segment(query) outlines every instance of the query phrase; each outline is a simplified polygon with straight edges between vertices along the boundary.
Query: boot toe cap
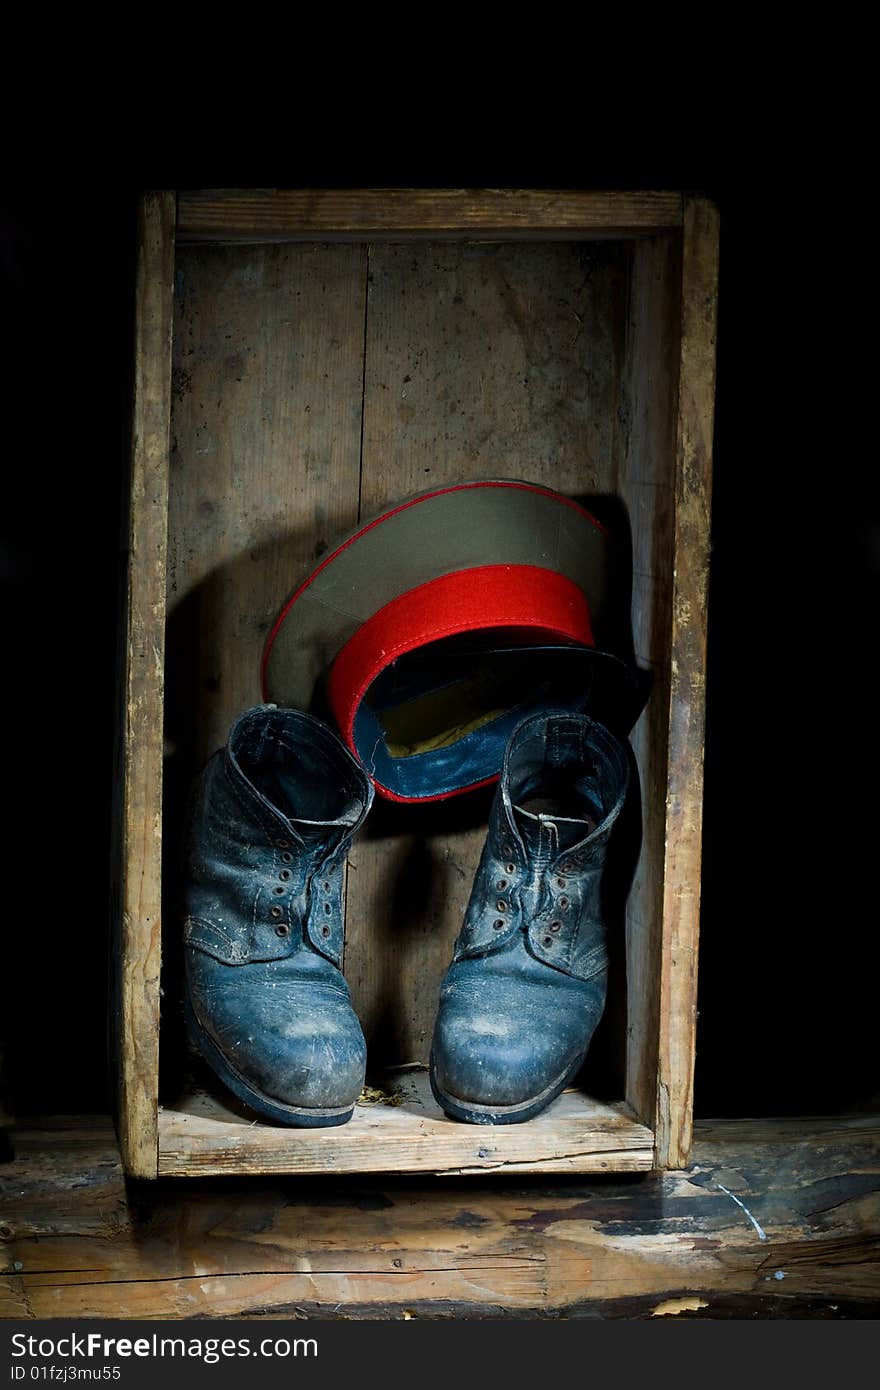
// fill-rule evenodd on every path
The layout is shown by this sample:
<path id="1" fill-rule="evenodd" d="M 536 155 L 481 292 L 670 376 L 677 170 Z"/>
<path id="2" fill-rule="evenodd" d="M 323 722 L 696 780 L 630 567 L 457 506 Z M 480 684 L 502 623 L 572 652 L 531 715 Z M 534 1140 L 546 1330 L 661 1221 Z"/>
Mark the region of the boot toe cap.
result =
<path id="1" fill-rule="evenodd" d="M 315 982 L 270 982 L 247 979 L 241 968 L 219 966 L 190 981 L 190 999 L 197 1047 L 240 1098 L 260 1110 L 260 1102 L 306 1112 L 350 1110 L 362 1090 L 366 1064 L 366 1047 L 361 1027 L 347 994 L 332 986 Z"/>
<path id="2" fill-rule="evenodd" d="M 466 958 L 453 964 L 444 978 L 432 1044 L 432 1080 L 437 1098 L 453 1116 L 477 1122 L 510 1121 L 532 1118 L 559 1093 L 584 1060 L 603 1006 L 604 989 L 602 981 L 580 982 L 513 954 L 509 959 Z"/>
<path id="3" fill-rule="evenodd" d="M 284 1020 L 259 1035 L 247 1034 L 223 1048 L 231 1063 L 258 1091 L 283 1105 L 305 1109 L 336 1109 L 353 1106 L 362 1089 L 366 1062 L 366 1050 L 360 1026 L 352 1013 L 349 1018 L 340 1011 L 312 1009 L 307 1015 Z"/>
<path id="4" fill-rule="evenodd" d="M 529 1022 L 522 1014 L 502 1013 L 494 1006 L 490 1012 L 480 1015 L 469 1012 L 466 1016 L 452 1010 L 441 1012 L 435 1031 L 432 1056 L 434 1079 L 440 1090 L 452 1099 L 478 1106 L 507 1108 L 530 1104 L 562 1082 L 579 1060 L 582 1050 L 567 1029 L 562 1033 L 543 1029 L 538 1021 Z"/>

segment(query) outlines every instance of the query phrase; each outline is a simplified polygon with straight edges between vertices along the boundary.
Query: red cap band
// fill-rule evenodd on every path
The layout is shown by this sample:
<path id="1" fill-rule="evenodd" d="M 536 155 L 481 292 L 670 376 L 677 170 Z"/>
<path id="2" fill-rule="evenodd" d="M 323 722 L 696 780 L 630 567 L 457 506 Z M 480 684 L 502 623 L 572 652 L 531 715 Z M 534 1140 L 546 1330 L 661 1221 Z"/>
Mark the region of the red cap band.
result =
<path id="1" fill-rule="evenodd" d="M 371 685 L 393 660 L 426 644 L 461 633 L 504 628 L 530 629 L 539 640 L 570 640 L 592 648 L 594 644 L 589 608 L 582 588 L 557 571 L 526 565 L 491 565 L 468 569 L 436 578 L 393 599 L 364 622 L 340 650 L 328 675 L 329 703 L 345 743 L 357 757 L 353 728 L 357 711 Z M 404 801 L 411 799 L 397 795 L 377 782 L 377 789 L 390 799 Z M 418 799 L 433 800 L 457 793 L 450 792 Z"/>

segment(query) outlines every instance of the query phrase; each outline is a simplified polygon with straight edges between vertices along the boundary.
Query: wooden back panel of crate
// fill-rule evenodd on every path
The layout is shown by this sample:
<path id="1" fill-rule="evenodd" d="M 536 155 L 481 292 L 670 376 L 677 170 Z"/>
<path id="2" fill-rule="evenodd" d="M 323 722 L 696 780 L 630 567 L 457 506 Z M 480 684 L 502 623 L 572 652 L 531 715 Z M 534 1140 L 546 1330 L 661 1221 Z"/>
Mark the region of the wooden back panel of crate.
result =
<path id="1" fill-rule="evenodd" d="M 653 674 L 650 700 L 632 736 L 640 773 L 644 840 L 627 912 L 625 1099 L 653 1133 L 658 1166 L 685 1163 L 690 1143 L 700 866 L 705 643 L 718 219 L 709 203 L 668 194 L 316 193 L 279 194 L 149 195 L 141 216 L 124 697 L 121 715 L 121 885 L 119 966 L 120 1135 L 129 1172 L 156 1175 L 159 1080 L 159 978 L 163 900 L 163 774 L 166 913 L 184 789 L 243 708 L 259 701 L 259 661 L 265 635 L 285 594 L 342 531 L 397 499 L 431 485 L 489 476 L 524 478 L 585 499 L 621 499 L 632 536 L 632 630 L 637 658 Z M 410 810 L 378 805 L 351 856 L 348 874 L 345 971 L 373 1054 L 401 1064 L 426 1059 L 439 981 L 461 921 L 484 832 L 485 806 Z"/>

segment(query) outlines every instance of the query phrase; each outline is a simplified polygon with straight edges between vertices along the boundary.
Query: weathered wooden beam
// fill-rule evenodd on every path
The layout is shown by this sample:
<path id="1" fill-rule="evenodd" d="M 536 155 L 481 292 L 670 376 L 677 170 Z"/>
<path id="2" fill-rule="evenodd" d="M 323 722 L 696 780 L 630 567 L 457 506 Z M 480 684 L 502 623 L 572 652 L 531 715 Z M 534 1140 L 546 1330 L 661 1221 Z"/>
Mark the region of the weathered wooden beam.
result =
<path id="1" fill-rule="evenodd" d="M 365 237 L 375 240 L 397 240 L 417 236 L 463 239 L 564 236 L 568 239 L 645 234 L 663 228 L 682 225 L 682 198 L 677 192 L 641 191 L 445 189 L 212 189 L 183 191 L 179 194 L 177 236 L 182 241 L 262 242 Z"/>
<path id="2" fill-rule="evenodd" d="M 155 1175 L 157 1163 L 159 984 L 161 945 L 161 847 L 166 558 L 175 200 L 173 193 L 146 194 L 139 212 L 130 507 L 128 526 L 121 711 L 117 760 L 121 795 L 117 834 L 121 837 L 119 898 L 114 925 L 114 1014 L 119 1083 L 118 1109 L 120 1137 L 130 1173 L 139 1176 Z"/>
<path id="3" fill-rule="evenodd" d="M 627 1177 L 542 1180 L 401 1178 L 367 1186 L 362 1179 L 229 1179 L 125 1185 L 113 1133 L 105 1121 L 82 1121 L 82 1128 L 29 1131 L 15 1136 L 16 1156 L 0 1176 L 0 1234 L 6 1258 L 0 1295 L 0 1315 L 34 1317 L 402 1317 L 405 1311 L 424 1317 L 537 1316 L 866 1317 L 880 1313 L 880 1120 L 858 1116 L 818 1120 L 719 1122 L 697 1125 L 692 1163 L 682 1172 Z"/>
<path id="4" fill-rule="evenodd" d="M 666 832 L 660 984 L 659 1047 L 655 1121 L 657 1164 L 676 1169 L 687 1164 L 691 1140 L 696 1032 L 699 919 L 702 852 L 702 817 L 708 581 L 715 385 L 719 244 L 718 208 L 704 198 L 687 198 L 685 207 L 681 299 L 682 308 L 676 460 Z"/>

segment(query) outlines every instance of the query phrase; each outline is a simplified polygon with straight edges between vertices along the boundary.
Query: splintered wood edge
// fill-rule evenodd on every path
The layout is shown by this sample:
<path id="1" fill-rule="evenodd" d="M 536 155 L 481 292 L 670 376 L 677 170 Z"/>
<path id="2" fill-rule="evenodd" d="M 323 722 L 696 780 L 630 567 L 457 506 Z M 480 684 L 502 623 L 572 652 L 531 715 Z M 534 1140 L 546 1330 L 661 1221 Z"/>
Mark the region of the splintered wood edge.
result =
<path id="1" fill-rule="evenodd" d="M 256 242 L 368 237 L 382 239 L 430 236 L 473 239 L 498 237 L 563 236 L 567 238 L 641 235 L 682 224 L 682 197 L 678 192 L 655 191 L 404 189 L 252 189 L 248 190 L 188 190 L 179 192 L 177 236 L 180 241 Z"/>
<path id="2" fill-rule="evenodd" d="M 687 1164 L 691 1144 L 696 1022 L 701 857 L 708 573 L 710 533 L 712 451 L 715 396 L 719 222 L 717 208 L 705 198 L 688 198 L 685 203 L 682 281 L 682 321 L 676 468 L 672 626 L 667 808 L 660 988 L 660 1028 L 656 1119 L 658 1167 L 679 1169 Z"/>
<path id="3" fill-rule="evenodd" d="M 119 1122 L 120 1141 L 128 1171 L 134 1176 L 155 1176 L 157 1165 L 158 1118 L 158 1061 L 161 894 L 161 801 L 162 789 L 165 579 L 168 487 L 175 195 L 158 191 L 145 196 L 139 213 L 136 311 L 131 500 L 126 625 L 123 782 L 123 853 L 120 937 L 121 949 L 121 1063 Z"/>

